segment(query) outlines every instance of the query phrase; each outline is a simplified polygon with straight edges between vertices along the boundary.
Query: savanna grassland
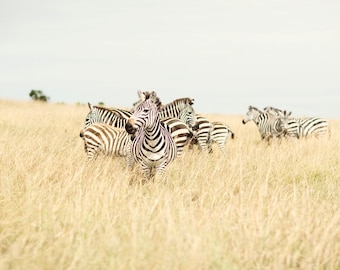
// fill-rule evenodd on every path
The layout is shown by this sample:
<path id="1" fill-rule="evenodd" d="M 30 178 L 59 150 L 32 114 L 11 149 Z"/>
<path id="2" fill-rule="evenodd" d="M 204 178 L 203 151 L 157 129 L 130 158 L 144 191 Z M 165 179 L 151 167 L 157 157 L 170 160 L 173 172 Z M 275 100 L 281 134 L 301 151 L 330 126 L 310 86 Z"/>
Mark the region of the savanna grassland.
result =
<path id="1" fill-rule="evenodd" d="M 222 155 L 216 147 L 211 155 L 194 150 L 185 149 L 184 155 L 168 167 L 164 181 L 149 182 L 143 185 L 129 181 L 135 177 L 126 168 L 124 158 L 100 157 L 93 161 L 87 162 L 79 132 L 88 111 L 87 105 L 74 105 L 0 100 L 0 269 L 186 269 L 340 269 L 340 120 L 330 119 L 331 138 L 321 139 L 274 141 L 270 146 L 261 141 L 255 124 L 251 122 L 245 125 L 241 123 L 242 115 L 205 115 L 211 120 L 224 120 L 236 134 L 235 140 L 228 139 L 226 154 Z"/>

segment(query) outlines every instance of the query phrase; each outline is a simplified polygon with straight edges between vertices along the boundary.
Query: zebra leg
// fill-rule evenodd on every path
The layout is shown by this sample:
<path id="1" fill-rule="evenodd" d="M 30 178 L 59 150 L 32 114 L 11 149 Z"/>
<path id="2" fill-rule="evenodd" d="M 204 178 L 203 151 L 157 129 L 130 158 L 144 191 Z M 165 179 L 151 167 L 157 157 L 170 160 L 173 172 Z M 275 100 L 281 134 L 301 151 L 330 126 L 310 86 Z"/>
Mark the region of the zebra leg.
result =
<path id="1" fill-rule="evenodd" d="M 132 154 L 132 142 L 133 141 L 129 140 L 125 147 L 125 159 L 127 166 L 127 167 L 131 172 L 133 169 L 135 161 Z"/>
<path id="2" fill-rule="evenodd" d="M 200 150 L 203 151 L 207 151 L 208 149 L 207 140 L 208 134 L 204 133 L 200 134 L 199 134 L 197 138 L 197 139 L 199 146 Z"/>

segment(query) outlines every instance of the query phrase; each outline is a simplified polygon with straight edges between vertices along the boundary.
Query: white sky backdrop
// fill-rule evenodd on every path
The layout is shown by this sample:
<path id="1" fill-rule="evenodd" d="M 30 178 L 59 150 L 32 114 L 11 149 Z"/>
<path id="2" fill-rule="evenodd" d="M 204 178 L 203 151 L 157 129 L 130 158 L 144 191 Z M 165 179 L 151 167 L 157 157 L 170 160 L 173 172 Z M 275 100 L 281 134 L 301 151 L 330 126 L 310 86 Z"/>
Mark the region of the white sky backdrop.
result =
<path id="1" fill-rule="evenodd" d="M 83 1 L 61 0 L 56 1 L 40 0 L 0 0 L 0 98 L 22 100 L 29 100 L 30 89 L 41 90 L 51 98 L 50 102 L 81 103 L 90 103 L 104 102 L 106 106 L 129 107 L 137 98 L 137 90 L 155 90 L 164 104 L 181 97 L 195 98 L 195 110 L 200 113 L 245 114 L 249 104 L 261 108 L 269 105 L 291 110 L 294 115 L 315 115 L 340 119 L 340 0 L 227 0 L 191 1 L 183 0 L 159 1 L 135 0 Z"/>

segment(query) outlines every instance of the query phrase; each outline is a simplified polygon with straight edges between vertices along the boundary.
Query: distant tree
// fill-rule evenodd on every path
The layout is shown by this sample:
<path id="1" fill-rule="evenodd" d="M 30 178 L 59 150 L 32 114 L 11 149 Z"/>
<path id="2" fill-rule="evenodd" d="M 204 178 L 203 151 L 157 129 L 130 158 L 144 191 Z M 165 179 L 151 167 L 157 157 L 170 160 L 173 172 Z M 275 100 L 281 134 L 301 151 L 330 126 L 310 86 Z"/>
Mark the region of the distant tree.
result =
<path id="1" fill-rule="evenodd" d="M 36 101 L 40 101 L 47 102 L 50 98 L 44 94 L 41 90 L 36 90 L 32 89 L 29 94 L 29 95 L 32 99 L 32 100 Z"/>
<path id="2" fill-rule="evenodd" d="M 104 106 L 104 102 L 98 102 L 99 107 L 100 106 Z"/>

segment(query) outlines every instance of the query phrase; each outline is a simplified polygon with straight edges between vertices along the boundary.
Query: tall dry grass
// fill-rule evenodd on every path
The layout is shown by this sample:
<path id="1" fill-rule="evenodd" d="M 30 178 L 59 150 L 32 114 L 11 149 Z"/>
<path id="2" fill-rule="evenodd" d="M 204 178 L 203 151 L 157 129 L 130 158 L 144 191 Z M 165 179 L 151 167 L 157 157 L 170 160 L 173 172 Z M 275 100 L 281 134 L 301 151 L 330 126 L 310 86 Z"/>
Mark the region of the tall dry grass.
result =
<path id="1" fill-rule="evenodd" d="M 183 157 L 169 166 L 164 181 L 128 185 L 132 175 L 125 167 L 124 158 L 101 157 L 87 164 L 79 132 L 88 110 L 87 106 L 8 101 L 1 100 L 0 107 L 0 269 L 229 269 L 340 269 L 340 120 L 330 120 L 332 133 L 330 139 L 274 142 L 269 146 L 262 142 L 254 124 L 241 125 L 242 116 L 208 115 L 209 119 L 226 121 L 236 134 L 236 139 L 228 140 L 226 156 L 222 156 L 216 147 L 212 155 L 186 150 Z"/>

